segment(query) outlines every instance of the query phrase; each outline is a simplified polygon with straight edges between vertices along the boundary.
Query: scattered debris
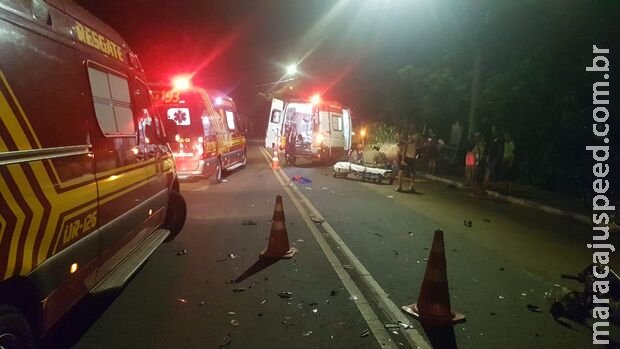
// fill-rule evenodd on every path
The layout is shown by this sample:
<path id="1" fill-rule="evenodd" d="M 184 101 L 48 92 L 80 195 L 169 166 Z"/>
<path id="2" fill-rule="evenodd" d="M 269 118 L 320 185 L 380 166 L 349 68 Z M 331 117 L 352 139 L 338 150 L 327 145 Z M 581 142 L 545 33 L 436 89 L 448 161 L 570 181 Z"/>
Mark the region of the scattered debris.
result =
<path id="1" fill-rule="evenodd" d="M 360 337 L 367 337 L 369 334 L 369 329 L 367 329 L 363 331 L 360 335 Z"/>
<path id="2" fill-rule="evenodd" d="M 233 319 L 230 322 L 230 324 L 234 327 L 235 327 L 239 326 L 239 322 L 237 320 Z"/>
<path id="3" fill-rule="evenodd" d="M 263 313 L 258 313 L 257 316 L 259 317 L 261 317 L 265 314 Z"/>
<path id="4" fill-rule="evenodd" d="M 187 254 L 187 250 L 183 249 L 178 251 L 177 252 L 177 256 L 179 256 Z"/>
<path id="5" fill-rule="evenodd" d="M 222 179 L 222 182 L 228 182 L 228 180 L 226 179 Z"/>
<path id="6" fill-rule="evenodd" d="M 387 198 L 393 199 L 394 197 L 395 196 L 389 195 L 388 194 Z"/>
<path id="7" fill-rule="evenodd" d="M 503 299 L 506 297 L 499 295 L 501 296 L 498 296 L 499 299 Z"/>
<path id="8" fill-rule="evenodd" d="M 228 346 L 231 342 L 230 332 L 229 334 L 227 334 L 219 345 L 220 349 L 222 347 Z"/>
<path id="9" fill-rule="evenodd" d="M 297 176 L 293 176 L 291 179 L 295 182 L 297 182 L 300 184 L 306 184 L 311 183 L 313 182 L 309 179 L 298 175 Z"/>
<path id="10" fill-rule="evenodd" d="M 412 232 L 408 232 L 409 237 L 410 236 L 413 236 L 415 234 Z"/>
<path id="11" fill-rule="evenodd" d="M 487 223 L 490 223 L 491 221 L 489 219 L 485 218 L 482 220 Z"/>
<path id="12" fill-rule="evenodd" d="M 380 237 L 383 237 L 383 235 L 376 233 L 373 234 Z"/>
<path id="13" fill-rule="evenodd" d="M 207 302 L 203 301 L 202 301 L 198 304 L 201 306 L 202 306 Z"/>
<path id="14" fill-rule="evenodd" d="M 257 225 L 257 222 L 250 220 L 245 220 L 240 224 L 248 226 L 251 225 Z"/>
<path id="15" fill-rule="evenodd" d="M 387 330 L 395 330 L 400 329 L 400 325 L 399 324 L 391 323 L 385 323 L 384 326 Z"/>
<path id="16" fill-rule="evenodd" d="M 527 294 L 525 293 L 521 293 L 522 298 L 523 297 L 527 297 Z"/>
<path id="17" fill-rule="evenodd" d="M 234 293 L 243 292 L 247 289 L 245 288 L 234 288 L 233 291 Z"/>
<path id="18" fill-rule="evenodd" d="M 310 219 L 315 223 L 323 223 L 325 220 L 321 218 L 316 217 L 312 215 L 311 214 Z"/>
<path id="19" fill-rule="evenodd" d="M 278 294 L 279 297 L 283 299 L 292 299 L 293 295 L 291 292 L 285 291 L 287 292 L 282 292 Z"/>
<path id="20" fill-rule="evenodd" d="M 232 253 L 228 255 L 230 259 L 234 259 L 238 258 L 238 255 L 232 254 Z"/>
<path id="21" fill-rule="evenodd" d="M 394 249 L 394 250 L 391 251 L 394 253 L 394 255 L 398 255 L 398 251 Z"/>
<path id="22" fill-rule="evenodd" d="M 534 312 L 542 313 L 542 309 L 536 305 L 528 304 L 526 306 L 529 311 Z"/>
<path id="23" fill-rule="evenodd" d="M 330 291 L 330 296 L 336 296 L 338 292 L 336 289 L 334 289 Z"/>
<path id="24" fill-rule="evenodd" d="M 473 225 L 471 220 L 467 221 L 469 220 L 465 220 L 464 222 L 464 226 L 467 227 L 472 227 L 472 225 Z"/>
<path id="25" fill-rule="evenodd" d="M 352 266 L 351 265 L 343 264 L 342 266 L 343 268 L 349 270 L 347 269 L 352 269 Z"/>
<path id="26" fill-rule="evenodd" d="M 495 316 L 497 314 L 495 312 L 491 312 L 490 314 L 491 316 Z"/>
<path id="27" fill-rule="evenodd" d="M 349 300 L 358 300 L 358 296 L 354 295 L 351 295 L 349 298 Z"/>
<path id="28" fill-rule="evenodd" d="M 414 328 L 413 325 L 409 324 L 403 323 L 400 321 L 398 321 L 398 325 L 399 325 L 405 329 L 412 329 Z"/>
<path id="29" fill-rule="evenodd" d="M 302 239 L 298 239 L 297 242 L 301 243 L 306 242 Z M 292 222 L 291 225 L 293 224 Z"/>
<path id="30" fill-rule="evenodd" d="M 314 332 L 310 330 L 308 331 L 303 333 L 303 334 L 301 335 L 306 337 L 312 334 Z"/>
<path id="31" fill-rule="evenodd" d="M 177 301 L 181 303 L 188 303 L 188 300 L 182 298 L 178 298 Z"/>
<path id="32" fill-rule="evenodd" d="M 267 301 L 268 300 L 263 300 L 259 303 L 262 305 L 264 305 Z"/>
<path id="33" fill-rule="evenodd" d="M 230 312 L 229 310 L 228 315 L 235 315 L 238 313 L 231 311 Z"/>
<path id="34" fill-rule="evenodd" d="M 506 269 L 504 267 L 500 267 L 499 269 L 500 271 L 504 271 Z"/>
<path id="35" fill-rule="evenodd" d="M 318 303 L 314 302 L 310 303 L 309 302 L 309 306 L 318 306 Z"/>
<path id="36" fill-rule="evenodd" d="M 317 312 L 318 314 L 318 309 L 314 308 L 316 309 L 312 309 L 312 312 L 316 314 Z"/>

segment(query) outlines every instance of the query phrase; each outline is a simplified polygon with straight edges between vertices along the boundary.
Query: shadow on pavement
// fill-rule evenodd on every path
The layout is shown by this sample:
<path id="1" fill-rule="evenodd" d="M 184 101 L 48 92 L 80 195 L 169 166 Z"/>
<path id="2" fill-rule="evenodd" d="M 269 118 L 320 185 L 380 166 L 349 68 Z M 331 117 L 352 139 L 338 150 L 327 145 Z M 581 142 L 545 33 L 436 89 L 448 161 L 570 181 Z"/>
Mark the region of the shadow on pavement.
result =
<path id="1" fill-rule="evenodd" d="M 81 300 L 64 316 L 60 322 L 56 323 L 40 342 L 38 348 L 69 348 L 75 345 L 80 339 L 108 308 L 120 294 L 122 291 L 113 291 L 94 296 L 88 295 Z"/>
<path id="2" fill-rule="evenodd" d="M 234 280 L 235 283 L 238 283 L 263 270 L 282 259 L 283 258 L 259 258 L 254 264 L 247 269 L 244 273 Z"/>
<path id="3" fill-rule="evenodd" d="M 455 335 L 453 326 L 444 326 L 438 327 L 430 326 L 422 324 L 423 329 L 433 348 L 442 349 L 456 349 L 457 347 Z"/>

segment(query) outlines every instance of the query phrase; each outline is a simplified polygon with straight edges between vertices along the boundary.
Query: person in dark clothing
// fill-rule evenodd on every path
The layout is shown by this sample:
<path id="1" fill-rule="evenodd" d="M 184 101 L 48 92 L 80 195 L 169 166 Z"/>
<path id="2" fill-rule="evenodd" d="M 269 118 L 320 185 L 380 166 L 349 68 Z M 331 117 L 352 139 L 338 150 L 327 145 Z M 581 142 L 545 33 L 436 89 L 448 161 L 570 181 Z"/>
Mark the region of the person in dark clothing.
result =
<path id="1" fill-rule="evenodd" d="M 429 139 L 426 142 L 424 146 L 424 151 L 425 159 L 428 160 L 428 173 L 434 176 L 436 168 L 436 158 L 437 160 L 439 142 L 437 137 L 431 130 Z"/>
<path id="2" fill-rule="evenodd" d="M 286 138 L 285 149 L 285 157 L 287 166 L 295 166 L 296 162 L 296 148 L 297 132 L 295 127 L 291 127 L 288 133 Z"/>
<path id="3" fill-rule="evenodd" d="M 496 180 L 496 174 L 499 167 L 502 161 L 503 155 L 503 141 L 496 131 L 495 127 L 493 125 L 492 129 L 492 133 L 485 156 L 485 167 L 483 185 L 482 189 L 486 191 L 491 180 Z"/>

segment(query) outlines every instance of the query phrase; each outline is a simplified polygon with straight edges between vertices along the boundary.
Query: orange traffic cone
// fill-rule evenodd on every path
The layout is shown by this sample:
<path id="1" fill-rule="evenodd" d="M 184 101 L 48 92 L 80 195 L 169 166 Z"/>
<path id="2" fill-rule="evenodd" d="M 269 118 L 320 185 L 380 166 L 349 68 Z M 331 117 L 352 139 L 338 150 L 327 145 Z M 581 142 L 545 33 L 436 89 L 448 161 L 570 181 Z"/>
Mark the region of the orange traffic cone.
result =
<path id="1" fill-rule="evenodd" d="M 282 202 L 282 198 L 279 194 L 276 198 L 276 202 L 273 215 L 272 224 L 268 246 L 260 255 L 261 258 L 291 258 L 297 251 L 296 247 L 291 247 L 290 248 L 285 223 L 285 219 Z"/>
<path id="2" fill-rule="evenodd" d="M 436 230 L 422 285 L 419 296 L 418 302 L 410 305 L 402 306 L 402 310 L 418 319 L 424 324 L 431 326 L 446 326 L 465 321 L 465 315 L 451 311 L 451 309 L 448 286 L 443 231 L 441 230 Z"/>
<path id="3" fill-rule="evenodd" d="M 280 168 L 278 153 L 278 150 L 276 149 L 274 149 L 274 154 L 272 158 L 272 166 L 271 166 L 273 170 L 281 169 Z"/>

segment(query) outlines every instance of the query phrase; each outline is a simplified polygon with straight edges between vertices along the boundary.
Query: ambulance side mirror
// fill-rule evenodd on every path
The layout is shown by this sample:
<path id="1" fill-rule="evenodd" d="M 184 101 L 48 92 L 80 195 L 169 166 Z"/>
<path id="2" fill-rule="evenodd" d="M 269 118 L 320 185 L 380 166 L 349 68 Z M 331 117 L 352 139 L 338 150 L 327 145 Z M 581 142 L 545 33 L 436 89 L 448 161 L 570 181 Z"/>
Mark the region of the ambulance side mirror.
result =
<path id="1" fill-rule="evenodd" d="M 165 119 L 164 124 L 165 132 L 166 136 L 166 140 L 168 143 L 172 143 L 176 141 L 176 137 L 178 134 L 178 126 L 174 120 L 169 119 Z"/>

